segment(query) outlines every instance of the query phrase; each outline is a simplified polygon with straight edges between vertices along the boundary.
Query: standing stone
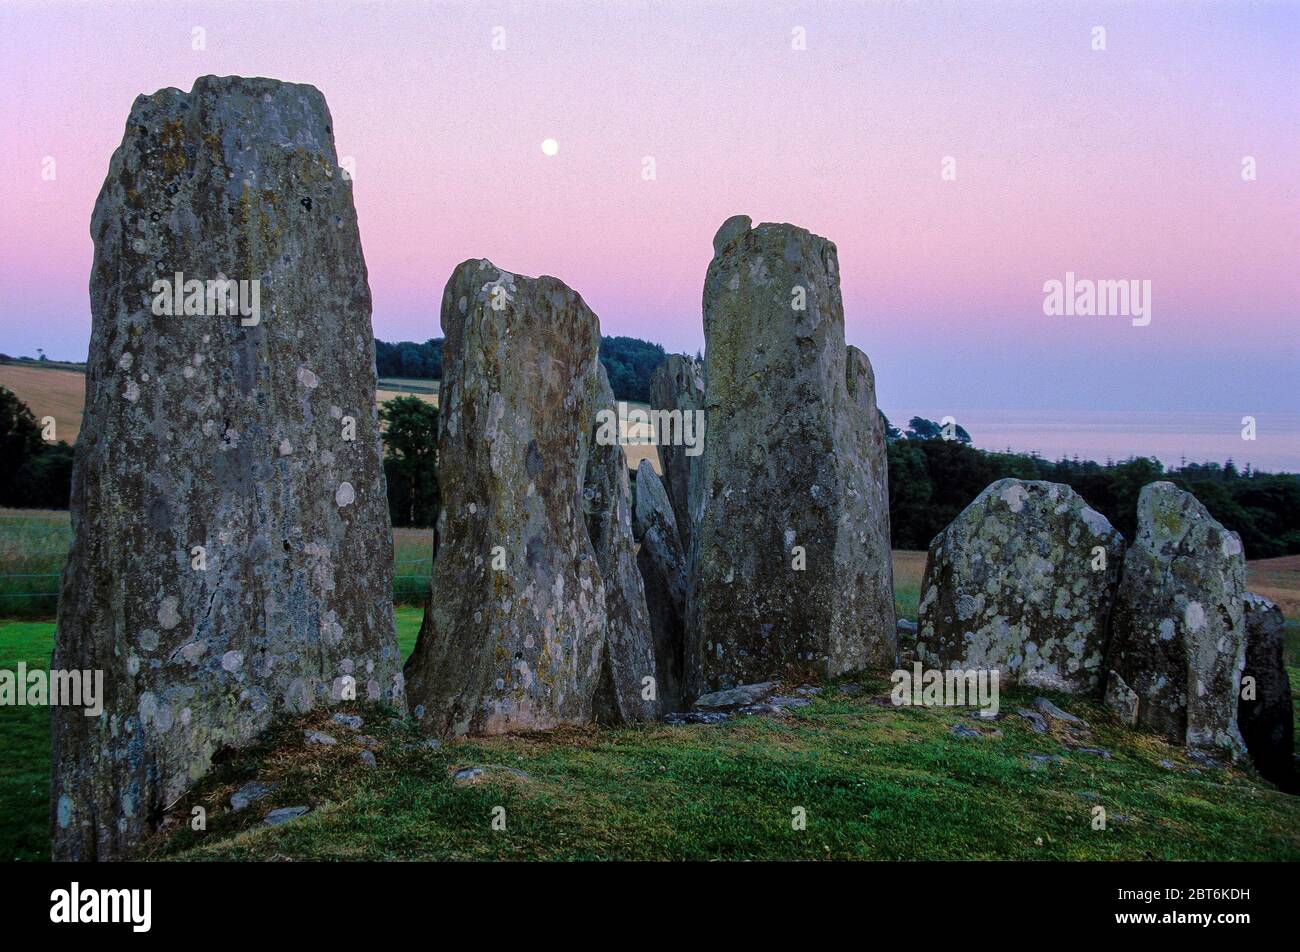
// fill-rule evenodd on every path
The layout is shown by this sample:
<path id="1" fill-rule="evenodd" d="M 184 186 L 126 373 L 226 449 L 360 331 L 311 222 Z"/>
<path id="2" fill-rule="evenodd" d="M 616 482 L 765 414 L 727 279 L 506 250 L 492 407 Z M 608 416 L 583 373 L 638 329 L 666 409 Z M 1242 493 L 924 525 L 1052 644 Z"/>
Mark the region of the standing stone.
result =
<path id="1" fill-rule="evenodd" d="M 679 354 L 671 354 L 651 375 L 649 388 L 651 409 L 680 414 L 683 418 L 703 409 L 704 401 L 703 365 L 693 357 Z M 697 447 L 691 456 L 686 445 L 670 445 L 658 446 L 664 485 L 675 517 L 679 537 L 684 551 L 689 547 L 692 510 L 690 491 L 691 475 L 700 458 Z M 691 431 L 698 437 L 703 436 L 697 431 Z"/>
<path id="2" fill-rule="evenodd" d="M 836 248 L 833 243 L 787 223 L 751 226 L 748 217 L 735 216 L 719 229 L 703 295 L 706 348 L 705 444 L 698 465 L 698 519 L 691 529 L 687 675 L 689 695 L 759 681 L 780 674 L 821 677 L 865 667 L 892 667 L 897 659 L 889 536 L 886 450 L 870 363 L 861 351 L 846 347 Z"/>
<path id="3" fill-rule="evenodd" d="M 585 521 L 583 493 L 596 413 L 602 398 L 598 365 L 599 322 L 580 296 L 554 277 L 528 278 L 500 270 L 487 260 L 470 260 L 457 267 L 443 293 L 441 321 L 445 337 L 438 454 L 442 499 L 428 608 L 406 672 L 409 702 L 421 727 L 430 734 L 500 733 L 590 722 L 606 631 L 608 598 Z"/>
<path id="4" fill-rule="evenodd" d="M 171 88 L 137 98 L 92 216 L 91 326 L 84 425 L 76 447 L 71 503 L 74 538 L 62 585 L 53 668 L 103 671 L 106 700 L 102 716 L 88 717 L 78 708 L 53 709 L 52 855 L 59 860 L 120 858 L 150 832 L 160 813 L 202 775 L 219 749 L 250 743 L 278 710 L 301 711 L 348 696 L 405 703 L 391 600 L 392 546 L 376 410 L 371 302 L 349 182 L 337 166 L 329 111 L 316 88 L 264 79 L 202 77 L 189 94 Z M 259 281 L 254 312 L 253 284 L 245 285 L 246 311 L 217 314 L 225 299 L 197 281 Z M 172 291 L 184 293 L 184 306 L 174 314 Z"/>
<path id="5" fill-rule="evenodd" d="M 1245 590 L 1245 562 L 1240 538 L 1217 522 L 1194 496 L 1166 481 L 1145 485 L 1137 503 L 1137 534 L 1126 554 L 1116 600 L 1108 667 L 1137 697 L 1136 723 L 1164 734 L 1170 740 L 1194 748 L 1218 750 L 1236 759 L 1245 751 L 1237 720 L 1240 677 L 1245 658 L 1246 635 L 1242 600 Z"/>
<path id="6" fill-rule="evenodd" d="M 996 669 L 1003 685 L 1019 684 L 1074 693 L 1096 693 L 1102 689 L 1108 618 L 1122 562 L 1124 540 L 1109 522 L 1068 486 L 1052 482 L 1003 479 L 992 483 L 931 542 L 919 605 L 918 653 L 924 664 L 937 668 Z"/>
<path id="7" fill-rule="evenodd" d="M 598 410 L 608 410 L 607 418 L 615 422 L 603 432 L 598 422 L 590 450 L 583 491 L 588 532 L 605 590 L 606 624 L 602 662 L 594 703 L 594 715 L 601 723 L 629 723 L 656 719 L 659 712 L 659 687 L 652 630 L 633 535 L 632 506 L 626 457 L 617 436 L 616 401 L 603 366 L 598 365 L 599 389 Z"/>
<path id="8" fill-rule="evenodd" d="M 639 546 L 637 564 L 643 580 L 653 636 L 656 667 L 663 709 L 669 712 L 681 710 L 683 704 L 683 680 L 685 672 L 685 609 L 687 578 L 685 554 L 679 539 L 674 513 L 665 488 L 649 461 L 642 459 L 637 470 L 634 533 Z"/>
<path id="9" fill-rule="evenodd" d="M 1239 728 L 1258 773 L 1284 790 L 1298 792 L 1295 764 L 1292 696 L 1284 660 L 1284 617 L 1278 606 L 1266 597 L 1247 592 L 1243 601 L 1247 639 L 1244 670 L 1242 676 L 1242 692 L 1251 687 L 1252 698 L 1241 697 L 1238 708 Z"/>

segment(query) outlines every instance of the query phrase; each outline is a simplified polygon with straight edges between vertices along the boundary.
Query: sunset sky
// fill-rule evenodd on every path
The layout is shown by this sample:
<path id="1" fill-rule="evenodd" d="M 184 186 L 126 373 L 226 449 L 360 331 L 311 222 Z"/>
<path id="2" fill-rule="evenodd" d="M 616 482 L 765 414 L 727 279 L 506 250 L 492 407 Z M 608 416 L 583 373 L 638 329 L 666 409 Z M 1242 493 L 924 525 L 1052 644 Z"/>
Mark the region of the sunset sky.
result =
<path id="1" fill-rule="evenodd" d="M 1263 414 L 1300 409 L 1300 3 L 762 3 L 65 3 L 4 2 L 0 9 L 0 155 L 5 171 L 0 211 L 0 352 L 84 360 L 89 332 L 90 212 L 135 96 L 211 74 L 263 75 L 318 86 L 331 106 L 339 155 L 356 157 L 355 193 L 379 337 L 422 340 L 437 335 L 440 293 L 456 262 L 481 255 L 514 272 L 557 275 L 581 293 L 601 318 L 604 333 L 640 336 L 689 353 L 703 347 L 700 298 L 714 231 L 730 214 L 800 224 L 838 244 L 849 339 L 873 358 L 883 407 L 1186 410 Z M 1152 323 L 1142 328 L 1121 317 L 1045 317 L 1042 284 L 1070 271 L 1081 277 L 1152 281 Z M 1242 181 L 1244 156 L 1254 157 L 1258 179 Z M 955 159 L 956 181 L 941 179 L 943 157 Z M 791 49 L 794 27 L 806 30 L 806 50 Z M 1093 27 L 1104 26 L 1106 50 L 1093 50 Z M 206 31 L 206 50 L 192 50 L 193 28 Z M 45 156 L 57 161 L 54 181 L 41 178 Z M 494 27 L 504 27 L 505 50 L 492 49 Z M 642 179 L 644 157 L 654 157 L 655 180 Z"/>

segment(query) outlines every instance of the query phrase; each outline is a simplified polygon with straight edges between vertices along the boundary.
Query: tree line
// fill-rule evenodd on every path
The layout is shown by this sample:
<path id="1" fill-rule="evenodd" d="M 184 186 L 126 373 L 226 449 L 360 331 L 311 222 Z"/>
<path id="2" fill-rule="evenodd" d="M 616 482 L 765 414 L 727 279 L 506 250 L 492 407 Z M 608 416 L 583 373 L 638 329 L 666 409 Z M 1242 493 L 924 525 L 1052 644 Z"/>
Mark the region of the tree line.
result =
<path id="1" fill-rule="evenodd" d="M 73 449 L 67 442 L 48 443 L 43 437 L 42 428 L 29 408 L 10 390 L 0 386 L 0 506 L 20 508 L 55 509 L 68 509 L 70 495 Z"/>
<path id="2" fill-rule="evenodd" d="M 1059 482 L 1071 486 L 1130 540 L 1135 533 L 1137 496 L 1145 484 L 1163 478 L 1194 494 L 1218 521 L 1241 535 L 1248 559 L 1300 554 L 1300 475 L 1239 471 L 1233 463 L 1191 463 L 1167 470 L 1158 460 L 1140 457 L 1102 463 L 1076 459 L 1046 460 L 1035 454 L 984 451 L 971 446 L 967 431 L 914 416 L 905 431 L 893 426 L 881 415 L 886 428 L 892 546 L 897 549 L 924 549 L 988 484 L 1005 477 Z M 436 519 L 440 499 L 436 460 L 437 408 L 415 396 L 403 396 L 389 401 L 379 410 L 384 426 L 384 460 L 391 520 L 396 527 L 431 527 Z M 73 449 L 65 442 L 47 443 L 31 410 L 10 391 L 0 386 L 0 507 L 66 509 L 69 503 Z M 649 357 L 646 349 L 633 346 L 621 351 L 615 353 L 634 354 L 626 366 L 634 368 Z"/>
<path id="3" fill-rule="evenodd" d="M 616 398 L 629 401 L 648 402 L 650 375 L 667 358 L 663 346 L 632 337 L 614 336 L 601 338 L 599 357 L 606 371 Z M 409 341 L 387 342 L 376 339 L 376 373 L 379 378 L 395 378 L 441 380 L 444 338 L 434 338 L 421 343 Z"/>
<path id="4" fill-rule="evenodd" d="M 986 451 L 973 448 L 965 431 L 946 439 L 938 423 L 914 417 L 904 433 L 886 421 L 892 545 L 901 549 L 924 549 L 990 483 L 1006 477 L 1068 484 L 1131 541 L 1136 531 L 1136 502 L 1143 485 L 1162 478 L 1195 495 L 1218 521 L 1240 534 L 1247 558 L 1260 559 L 1300 553 L 1300 475 L 1240 472 L 1230 459 L 1224 463 L 1191 463 L 1167 470 L 1158 459 L 1139 457 L 1103 463 L 1076 459 L 1049 461 L 1034 454 Z"/>

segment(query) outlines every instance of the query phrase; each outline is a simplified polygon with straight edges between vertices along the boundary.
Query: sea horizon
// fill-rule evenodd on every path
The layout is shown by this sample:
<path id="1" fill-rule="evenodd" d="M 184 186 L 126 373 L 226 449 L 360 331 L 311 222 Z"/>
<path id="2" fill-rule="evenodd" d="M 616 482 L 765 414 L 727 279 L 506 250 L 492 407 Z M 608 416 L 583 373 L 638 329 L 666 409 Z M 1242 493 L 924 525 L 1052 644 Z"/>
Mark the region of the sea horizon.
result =
<path id="1" fill-rule="evenodd" d="M 931 408 L 896 410 L 881 406 L 891 423 L 903 431 L 914 415 L 938 422 L 949 415 L 971 435 L 972 445 L 985 451 L 1035 453 L 1047 460 L 1077 457 L 1102 463 L 1134 457 L 1154 457 L 1171 469 L 1185 463 L 1225 463 L 1230 458 L 1239 472 L 1249 465 L 1254 470 L 1269 472 L 1300 472 L 1300 413 L 1266 412 L 1251 414 L 1222 411 L 1113 411 L 1109 410 L 937 409 Z M 1244 416 L 1255 418 L 1255 440 L 1243 438 Z"/>

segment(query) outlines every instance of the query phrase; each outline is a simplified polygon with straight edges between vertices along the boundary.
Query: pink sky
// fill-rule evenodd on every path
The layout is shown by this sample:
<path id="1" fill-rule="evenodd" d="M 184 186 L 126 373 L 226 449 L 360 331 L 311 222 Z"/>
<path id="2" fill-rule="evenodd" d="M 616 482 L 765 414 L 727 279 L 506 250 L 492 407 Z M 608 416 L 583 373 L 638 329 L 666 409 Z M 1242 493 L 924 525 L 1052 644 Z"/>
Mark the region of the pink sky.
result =
<path id="1" fill-rule="evenodd" d="M 380 338 L 421 340 L 437 335 L 440 292 L 456 262 L 483 255 L 512 271 L 557 275 L 582 293 L 608 333 L 641 336 L 690 353 L 703 346 L 699 298 L 716 228 L 730 214 L 798 223 L 838 243 L 849 336 L 876 364 L 882 405 L 1135 410 L 1293 411 L 1300 368 L 1300 158 L 1300 7 L 1295 3 L 1172 4 L 582 3 L 50 4 L 7 1 L 0 9 L 0 155 L 6 170 L 0 220 L 0 352 L 84 359 L 88 336 L 89 216 L 134 96 L 211 74 L 265 75 L 318 86 L 331 106 L 339 155 L 356 157 L 356 198 Z M 1135 329 L 1126 318 L 1045 317 L 1042 284 L 1069 271 L 1082 277 L 1150 279 L 1154 305 L 1151 326 Z M 1256 158 L 1258 180 L 1241 181 L 1242 156 Z M 940 179 L 942 157 L 955 157 L 957 181 Z M 1105 26 L 1107 50 L 1091 50 L 1091 29 Z M 793 27 L 806 28 L 807 50 L 791 50 Z M 206 50 L 191 49 L 191 28 L 206 29 Z M 43 157 L 57 160 L 56 180 L 41 179 Z M 491 49 L 493 27 L 505 27 L 506 50 Z M 642 180 L 643 157 L 654 156 L 657 179 Z M 558 140 L 558 156 L 541 153 L 546 137 Z"/>

